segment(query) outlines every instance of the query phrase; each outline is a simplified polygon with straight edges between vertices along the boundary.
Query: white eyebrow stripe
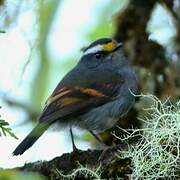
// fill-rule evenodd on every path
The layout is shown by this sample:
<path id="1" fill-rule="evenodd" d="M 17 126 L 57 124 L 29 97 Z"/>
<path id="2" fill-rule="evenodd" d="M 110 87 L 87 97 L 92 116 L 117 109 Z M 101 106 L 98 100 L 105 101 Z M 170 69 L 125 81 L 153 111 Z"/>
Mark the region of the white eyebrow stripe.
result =
<path id="1" fill-rule="evenodd" d="M 97 45 L 95 46 L 90 48 L 86 50 L 83 54 L 84 55 L 85 55 L 98 52 L 103 50 L 103 46 L 101 45 Z"/>

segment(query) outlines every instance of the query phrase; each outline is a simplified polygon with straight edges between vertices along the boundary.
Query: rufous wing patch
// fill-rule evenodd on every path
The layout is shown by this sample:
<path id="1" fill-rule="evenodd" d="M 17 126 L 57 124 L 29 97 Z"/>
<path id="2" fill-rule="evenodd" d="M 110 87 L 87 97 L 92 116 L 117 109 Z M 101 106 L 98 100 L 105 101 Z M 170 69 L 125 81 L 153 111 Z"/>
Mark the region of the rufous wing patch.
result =
<path id="1" fill-rule="evenodd" d="M 77 87 L 78 90 L 81 90 L 79 91 L 85 94 L 87 94 L 91 96 L 100 97 L 109 97 L 104 94 L 100 92 L 95 89 L 89 88 L 83 88 Z"/>
<path id="2" fill-rule="evenodd" d="M 82 99 L 74 97 L 67 97 L 63 98 L 60 102 L 60 107 L 65 107 L 66 106 L 75 104 L 81 101 L 82 101 Z"/>
<path id="3" fill-rule="evenodd" d="M 73 90 L 71 89 L 65 89 L 62 91 L 57 92 L 55 95 L 49 97 L 45 104 L 46 107 L 53 102 L 67 94 Z"/>
<path id="4" fill-rule="evenodd" d="M 62 89 L 64 90 L 60 90 L 55 93 L 53 94 L 55 95 L 50 96 L 46 102 L 45 104 L 45 108 L 49 106 L 51 104 L 59 99 L 61 99 L 60 103 L 61 105 L 59 106 L 65 106 L 70 104 L 73 103 L 77 102 L 81 100 L 79 97 L 72 97 L 70 94 L 72 92 L 78 91 L 82 93 L 83 94 L 90 96 L 99 97 L 109 97 L 96 89 L 88 88 L 77 87 L 79 86 L 72 88 L 71 89 L 65 88 Z M 67 95 L 67 97 L 64 96 Z M 69 93 L 69 97 L 68 96 Z"/>
<path id="5" fill-rule="evenodd" d="M 70 87 L 57 88 L 52 94 L 47 101 L 44 109 L 41 116 L 41 119 L 44 120 L 47 118 L 55 118 L 62 117 L 66 114 L 67 116 L 68 112 L 70 116 L 71 112 L 75 113 L 75 111 L 79 112 L 79 110 L 83 109 L 83 111 L 86 109 L 92 108 L 100 105 L 111 100 L 111 99 L 116 93 L 119 88 L 119 84 L 109 83 L 101 84 L 96 83 L 88 87 L 82 87 L 78 86 Z"/>

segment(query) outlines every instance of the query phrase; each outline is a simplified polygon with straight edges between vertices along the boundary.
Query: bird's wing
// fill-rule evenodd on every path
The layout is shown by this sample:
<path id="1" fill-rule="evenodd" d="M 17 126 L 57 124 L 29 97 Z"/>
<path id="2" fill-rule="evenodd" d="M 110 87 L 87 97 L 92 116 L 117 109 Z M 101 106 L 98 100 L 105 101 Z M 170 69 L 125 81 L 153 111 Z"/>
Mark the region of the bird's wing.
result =
<path id="1" fill-rule="evenodd" d="M 116 83 L 109 83 L 111 84 L 105 83 L 107 84 L 93 84 L 92 86 L 88 87 L 78 87 L 80 86 L 74 87 L 57 87 L 53 93 L 47 101 L 44 109 L 40 118 L 40 122 L 26 137 L 18 146 L 14 151 L 13 154 L 16 155 L 22 154 L 35 143 L 37 139 L 41 136 L 50 125 L 58 119 L 67 117 L 71 116 L 75 116 L 79 114 L 83 113 L 93 108 L 94 107 L 99 106 L 107 102 L 112 100 L 112 99 L 117 93 L 121 85 L 122 84 Z"/>
<path id="2" fill-rule="evenodd" d="M 76 116 L 85 112 L 93 108 L 101 105 L 107 102 L 112 100 L 112 99 L 117 93 L 121 85 L 121 83 L 117 82 L 119 83 L 104 83 L 106 84 L 95 83 L 92 85 L 88 87 L 78 87 L 80 86 L 72 87 L 63 87 L 56 89 L 46 102 L 44 109 L 40 118 L 40 122 L 53 122 L 58 119 L 66 117 L 75 116 Z"/>

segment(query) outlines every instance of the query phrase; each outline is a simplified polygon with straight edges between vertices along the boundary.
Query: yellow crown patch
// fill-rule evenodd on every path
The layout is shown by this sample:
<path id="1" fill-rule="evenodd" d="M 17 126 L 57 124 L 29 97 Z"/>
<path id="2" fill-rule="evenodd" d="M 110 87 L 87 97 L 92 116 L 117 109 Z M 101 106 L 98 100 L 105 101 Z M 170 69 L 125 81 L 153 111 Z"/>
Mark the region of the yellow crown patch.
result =
<path id="1" fill-rule="evenodd" d="M 112 51 L 117 47 L 117 44 L 115 40 L 112 40 L 112 41 L 106 44 L 103 44 L 103 51 L 111 52 Z"/>

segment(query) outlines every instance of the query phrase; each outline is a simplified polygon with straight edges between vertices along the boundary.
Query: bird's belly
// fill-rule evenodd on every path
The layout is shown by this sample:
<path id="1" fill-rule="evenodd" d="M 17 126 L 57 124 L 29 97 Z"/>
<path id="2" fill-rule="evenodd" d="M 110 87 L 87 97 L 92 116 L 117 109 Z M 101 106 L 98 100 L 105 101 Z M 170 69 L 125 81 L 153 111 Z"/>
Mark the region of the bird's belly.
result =
<path id="1" fill-rule="evenodd" d="M 119 118 L 110 117 L 106 117 L 102 119 L 100 118 L 96 118 L 92 119 L 91 117 L 88 118 L 83 120 L 83 123 L 79 124 L 79 127 L 83 129 L 99 132 L 102 132 L 106 130 L 107 129 L 109 129 L 115 125 L 118 119 Z"/>
<path id="2" fill-rule="evenodd" d="M 79 123 L 76 124 L 81 128 L 85 129 L 90 130 L 101 132 L 114 126 L 120 117 L 126 114 L 129 110 L 131 105 L 126 101 L 122 98 L 108 103 L 104 105 L 93 109 L 85 114 L 81 116 L 80 115 Z M 132 99 L 131 101 L 133 102 Z"/>

